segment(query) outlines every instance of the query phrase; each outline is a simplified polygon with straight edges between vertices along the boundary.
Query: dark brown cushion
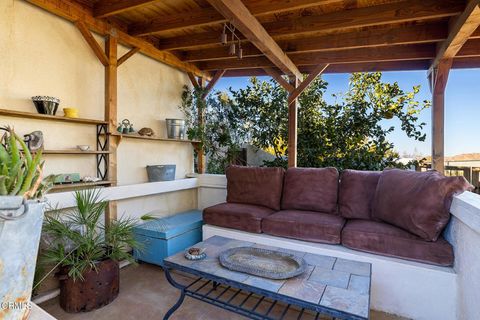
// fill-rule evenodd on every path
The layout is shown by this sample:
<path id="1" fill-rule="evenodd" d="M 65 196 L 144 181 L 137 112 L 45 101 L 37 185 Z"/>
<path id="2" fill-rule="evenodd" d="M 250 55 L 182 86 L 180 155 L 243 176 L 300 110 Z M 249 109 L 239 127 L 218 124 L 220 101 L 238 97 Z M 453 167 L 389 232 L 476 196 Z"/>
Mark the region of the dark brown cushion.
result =
<path id="1" fill-rule="evenodd" d="M 272 209 L 260 206 L 246 204 L 228 203 L 224 203 L 206 208 L 203 212 L 203 219 L 204 223 L 217 226 L 236 229 L 256 233 L 261 233 L 261 222 L 263 217 L 264 218 L 275 212 Z"/>
<path id="2" fill-rule="evenodd" d="M 285 175 L 282 203 L 282 209 L 287 210 L 304 210 L 317 211 L 327 213 L 336 213 L 336 209 L 338 189 L 338 171 L 334 168 L 289 168 Z"/>
<path id="3" fill-rule="evenodd" d="M 227 185 L 227 202 L 232 203 L 240 203 L 257 205 L 267 207 L 275 210 L 279 210 L 281 201 L 284 172 L 283 168 L 244 167 L 244 166 L 231 166 L 226 169 Z"/>
<path id="4" fill-rule="evenodd" d="M 471 188 L 471 185 L 462 177 L 446 177 L 436 171 L 420 172 L 410 171 L 395 169 L 385 170 L 381 175 L 378 183 L 374 201 L 373 216 L 374 217 L 406 230 L 426 240 L 435 241 L 445 227 L 449 220 L 450 216 L 449 210 L 453 195 L 462 192 Z"/>
<path id="5" fill-rule="evenodd" d="M 339 244 L 341 240 L 341 231 L 345 221 L 342 217 L 328 213 L 324 213 L 308 211 L 290 210 L 282 210 L 271 215 L 263 219 L 262 224 L 262 228 L 263 232 L 272 235 L 309 241 L 333 244 Z"/>
<path id="6" fill-rule="evenodd" d="M 372 208 L 378 181 L 382 172 L 380 171 L 368 171 L 346 170 L 341 173 L 339 192 L 339 214 L 345 218 L 352 219 L 361 219 L 370 220 L 372 217 Z"/>
<path id="7" fill-rule="evenodd" d="M 347 247 L 354 249 L 372 253 L 401 258 L 415 261 L 443 266 L 449 266 L 453 265 L 454 257 L 452 246 L 446 240 L 441 237 L 437 240 L 433 242 L 427 241 L 400 228 L 381 222 L 362 220 L 349 220 L 343 229 L 342 234 L 342 244 Z"/>

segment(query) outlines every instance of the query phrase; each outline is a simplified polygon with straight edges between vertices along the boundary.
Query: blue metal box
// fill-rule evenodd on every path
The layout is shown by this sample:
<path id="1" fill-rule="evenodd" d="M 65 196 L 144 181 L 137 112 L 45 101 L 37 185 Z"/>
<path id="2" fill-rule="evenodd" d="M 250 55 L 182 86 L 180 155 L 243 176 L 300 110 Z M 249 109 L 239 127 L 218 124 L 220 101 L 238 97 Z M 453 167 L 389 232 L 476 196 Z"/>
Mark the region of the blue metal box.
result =
<path id="1" fill-rule="evenodd" d="M 182 251 L 188 247 L 202 241 L 202 224 L 203 226 L 202 213 L 199 209 L 180 213 L 167 217 L 148 221 L 135 227 L 134 231 L 136 240 L 143 244 L 142 250 L 134 250 L 134 255 L 135 259 L 146 262 L 158 265 L 163 266 L 163 259 L 178 252 Z"/>

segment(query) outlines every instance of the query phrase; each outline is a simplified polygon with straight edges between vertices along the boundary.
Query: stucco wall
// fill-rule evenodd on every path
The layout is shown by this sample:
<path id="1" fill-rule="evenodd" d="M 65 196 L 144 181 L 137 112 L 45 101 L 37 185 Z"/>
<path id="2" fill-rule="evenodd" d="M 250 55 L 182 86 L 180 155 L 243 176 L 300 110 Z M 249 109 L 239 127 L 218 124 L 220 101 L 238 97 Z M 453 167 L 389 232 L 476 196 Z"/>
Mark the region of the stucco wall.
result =
<path id="1" fill-rule="evenodd" d="M 480 301 L 480 196 L 477 194 L 466 192 L 454 198 L 451 208 L 451 211 L 453 216 L 445 233 L 446 238 L 454 246 L 455 256 L 455 264 L 454 268 L 458 276 L 458 280 L 457 319 L 467 320 L 472 319 L 478 319 L 480 314 L 480 306 L 478 302 Z"/>
<path id="2" fill-rule="evenodd" d="M 1 0 L 0 8 L 0 108 L 36 112 L 29 97 L 36 95 L 50 95 L 62 99 L 58 115 L 63 115 L 62 107 L 77 107 L 81 117 L 99 119 L 104 118 L 104 69 L 73 24 L 20 0 Z M 189 82 L 186 74 L 137 53 L 118 69 L 118 121 L 129 117 L 137 130 L 143 127 L 151 127 L 159 136 L 166 136 L 165 118 L 182 116 L 178 108 L 182 86 Z M 123 185 L 148 181 L 144 167 L 148 164 L 177 164 L 176 178 L 182 178 L 193 169 L 193 151 L 191 145 L 175 143 L 123 139 L 118 149 L 118 184 Z M 0 116 L 0 125 L 13 125 L 18 133 L 22 134 L 37 130 L 43 130 L 46 149 L 60 149 L 73 148 L 79 144 L 87 144 L 96 147 L 95 127 L 82 125 L 14 118 Z M 196 206 L 196 191 L 185 191 L 175 195 L 161 195 L 145 199 L 141 202 L 123 201 L 119 203 L 119 212 L 140 211 L 146 212 L 158 208 L 167 213 Z M 46 173 L 61 173 L 78 172 L 82 175 L 96 175 L 95 156 L 74 156 L 46 155 Z M 129 49 L 118 47 L 119 57 Z M 103 38 L 96 36 L 97 40 L 103 45 Z"/>

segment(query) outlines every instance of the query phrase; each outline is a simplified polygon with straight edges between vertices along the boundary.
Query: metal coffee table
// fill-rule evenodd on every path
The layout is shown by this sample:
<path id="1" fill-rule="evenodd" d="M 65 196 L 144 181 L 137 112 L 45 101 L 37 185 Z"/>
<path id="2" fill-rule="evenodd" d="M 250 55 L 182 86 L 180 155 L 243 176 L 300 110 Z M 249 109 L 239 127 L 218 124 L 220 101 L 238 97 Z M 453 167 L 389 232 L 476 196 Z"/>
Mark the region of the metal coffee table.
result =
<path id="1" fill-rule="evenodd" d="M 206 249 L 207 258 L 200 261 L 191 261 L 184 258 L 183 251 L 164 260 L 166 278 L 169 283 L 181 291 L 180 298 L 164 316 L 164 320 L 168 319 L 180 306 L 186 296 L 208 303 L 253 319 L 290 319 L 289 315 L 293 308 L 296 313 L 295 319 L 318 319 L 322 316 L 327 316 L 336 319 L 369 319 L 371 278 L 371 264 L 332 257 L 260 245 L 250 242 L 236 240 L 218 236 L 214 236 L 196 245 Z M 227 249 L 241 246 L 252 246 L 285 252 L 303 257 L 308 264 L 307 271 L 302 275 L 286 280 L 272 280 L 228 270 L 221 266 L 218 261 L 218 254 Z M 199 277 L 194 281 L 187 285 L 178 284 L 172 277 L 170 270 L 177 270 Z"/>

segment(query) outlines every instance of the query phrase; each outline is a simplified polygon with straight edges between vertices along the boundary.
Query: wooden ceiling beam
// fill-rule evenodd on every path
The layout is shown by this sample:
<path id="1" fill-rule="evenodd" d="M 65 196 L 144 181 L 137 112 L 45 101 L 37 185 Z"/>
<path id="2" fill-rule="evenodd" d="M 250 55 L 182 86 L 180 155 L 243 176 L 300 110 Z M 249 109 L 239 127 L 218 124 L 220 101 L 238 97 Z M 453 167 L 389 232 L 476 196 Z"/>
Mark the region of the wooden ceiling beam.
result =
<path id="1" fill-rule="evenodd" d="M 427 70 L 430 64 L 430 60 L 427 59 L 423 60 L 401 61 L 395 61 L 360 63 L 338 64 L 330 64 L 328 68 L 322 73 L 326 74 L 341 73 L 364 72 L 385 71 L 396 71 Z M 236 77 L 259 76 L 270 76 L 263 68 L 252 68 L 248 69 L 234 69 L 225 71 L 224 77 Z M 299 68 L 302 73 L 306 74 L 310 74 L 315 66 L 300 66 Z M 472 65 L 466 61 L 462 61 L 462 65 L 466 67 Z M 480 58 L 476 65 L 480 67 Z"/>
<path id="2" fill-rule="evenodd" d="M 454 16 L 460 14 L 464 8 L 462 1 L 454 0 L 446 0 L 442 1 L 432 0 L 426 0 L 422 1 L 414 0 L 409 0 L 400 2 L 341 11 L 328 13 L 320 15 L 306 16 L 289 20 L 270 22 L 263 25 L 268 34 L 277 40 L 295 35 L 301 35 L 318 34 L 320 30 L 323 33 L 338 31 L 344 32 L 350 29 L 415 21 L 437 19 Z M 194 38 L 191 35 L 161 39 L 159 47 L 164 50 L 172 50 L 202 47 L 214 46 L 219 44 L 219 34 L 210 32 L 196 34 Z"/>
<path id="3" fill-rule="evenodd" d="M 210 4 L 228 20 L 253 44 L 275 65 L 287 75 L 293 75 L 301 79 L 302 75 L 296 66 L 271 37 L 255 17 L 254 17 L 240 0 L 207 0 Z"/>
<path id="4" fill-rule="evenodd" d="M 469 0 L 465 9 L 459 17 L 451 20 L 448 37 L 438 48 L 436 56 L 431 65 L 430 72 L 444 59 L 451 59 L 457 55 L 457 54 L 472 35 L 480 27 L 480 0 Z"/>
<path id="5" fill-rule="evenodd" d="M 73 1 L 67 0 L 24 0 L 51 13 L 72 22 L 82 21 L 87 26 L 89 30 L 104 36 L 109 35 L 117 37 L 119 43 L 131 47 L 138 47 L 143 54 L 177 69 L 187 72 L 192 72 L 199 76 L 208 77 L 210 80 L 210 74 L 202 71 L 195 64 L 183 62 L 170 52 L 160 50 L 150 43 L 142 39 L 134 37 L 122 31 L 115 28 L 109 23 L 100 19 L 94 18 L 91 11 Z"/>
<path id="6" fill-rule="evenodd" d="M 109 1 L 98 1 L 94 6 L 93 13 L 94 17 L 99 18 L 103 18 L 132 10 L 137 9 L 142 7 L 159 1 L 157 0 L 111 0 Z"/>
<path id="7" fill-rule="evenodd" d="M 279 46 L 287 53 L 313 52 L 321 52 L 371 47 L 439 42 L 445 40 L 448 33 L 447 27 L 443 22 L 423 25 L 394 27 L 389 26 L 381 28 L 369 29 L 356 32 L 351 32 L 289 40 L 278 41 Z M 191 62 L 212 60 L 226 58 L 230 58 L 228 51 L 224 46 L 208 49 L 187 51 L 182 54 L 182 60 Z M 261 56 L 262 54 L 256 47 L 249 43 L 242 44 L 243 54 L 244 57 Z"/>
<path id="8" fill-rule="evenodd" d="M 332 64 L 347 63 L 373 62 L 390 61 L 403 61 L 432 59 L 435 55 L 435 44 L 420 44 L 418 45 L 408 45 L 389 47 L 380 47 L 374 50 L 366 48 L 324 52 L 314 52 L 289 54 L 289 56 L 294 64 L 298 66 L 309 65 L 316 65 L 328 63 Z M 203 70 L 232 69 L 274 67 L 273 63 L 263 56 L 259 57 L 236 59 L 227 59 L 199 62 L 198 66 Z"/>
<path id="9" fill-rule="evenodd" d="M 136 23 L 129 27 L 129 33 L 133 35 L 143 36 L 163 32 L 169 32 L 181 29 L 210 26 L 226 22 L 226 20 L 215 8 L 201 8 L 189 12 L 166 16 L 161 16 L 148 22 Z M 276 0 L 273 4 L 271 0 L 252 0 L 245 1 L 245 5 L 252 14 L 257 17 L 268 14 L 273 14 L 291 10 L 302 9 L 314 6 L 324 5 L 341 2 L 341 0 L 326 0 L 322 1 L 314 0 Z"/>

